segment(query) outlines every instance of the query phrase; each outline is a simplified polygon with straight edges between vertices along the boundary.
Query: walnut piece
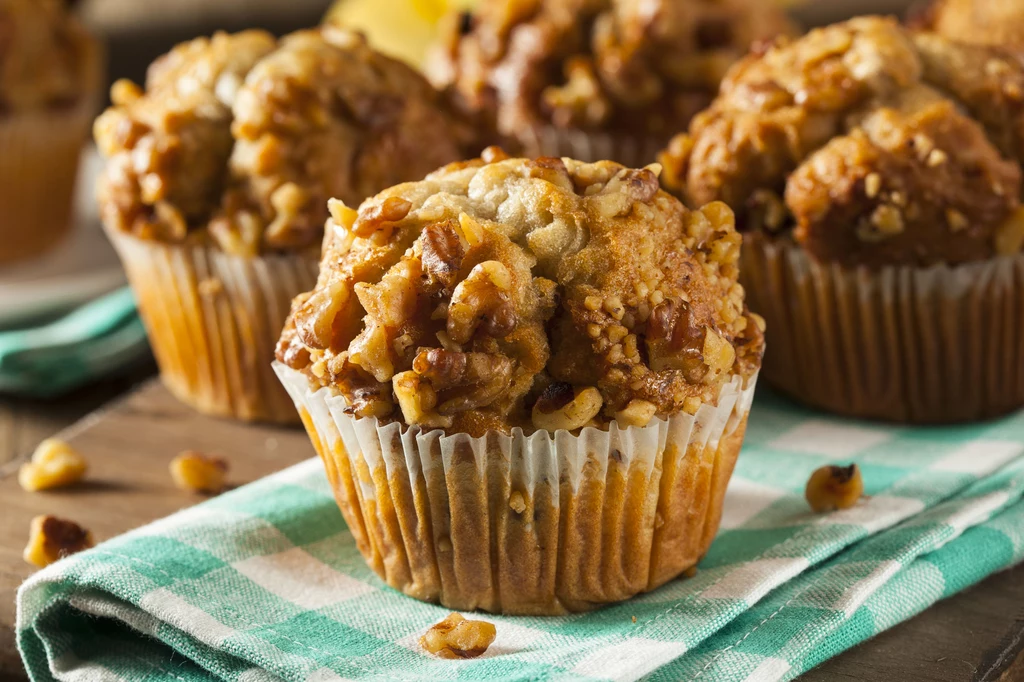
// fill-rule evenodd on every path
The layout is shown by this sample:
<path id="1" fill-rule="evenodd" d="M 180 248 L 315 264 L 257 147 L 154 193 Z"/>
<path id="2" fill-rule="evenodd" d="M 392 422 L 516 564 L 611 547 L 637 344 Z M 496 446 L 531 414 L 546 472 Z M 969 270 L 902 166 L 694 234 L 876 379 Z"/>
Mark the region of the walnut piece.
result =
<path id="1" fill-rule="evenodd" d="M 23 464 L 19 470 L 18 482 L 25 491 L 33 492 L 64 487 L 74 484 L 83 478 L 87 468 L 87 464 L 84 458 L 66 442 L 53 438 L 42 441 L 37 447 L 30 461 Z"/>
<path id="2" fill-rule="evenodd" d="M 23 557 L 26 562 L 39 567 L 44 567 L 64 557 L 95 546 L 91 533 L 74 522 L 51 515 L 41 515 L 32 519 L 30 526 L 30 534 L 29 541 L 23 553 Z"/>
<path id="3" fill-rule="evenodd" d="M 822 467 L 814 471 L 808 481 L 805 491 L 805 497 L 813 510 L 818 513 L 850 508 L 862 497 L 864 488 L 862 476 L 859 468 L 855 463 L 845 467 L 832 465 Z"/>
<path id="4" fill-rule="evenodd" d="M 420 639 L 421 646 L 428 652 L 441 658 L 456 659 L 475 658 L 483 654 L 496 638 L 496 629 L 493 624 L 478 620 L 468 620 L 457 613 L 451 613 L 447 618 L 431 627 Z"/>
<path id="5" fill-rule="evenodd" d="M 205 455 L 196 451 L 188 450 L 181 453 L 171 461 L 169 468 L 171 475 L 177 487 L 181 490 L 211 494 L 217 494 L 223 491 L 226 485 L 226 476 L 228 469 L 228 462 L 223 458 Z"/>

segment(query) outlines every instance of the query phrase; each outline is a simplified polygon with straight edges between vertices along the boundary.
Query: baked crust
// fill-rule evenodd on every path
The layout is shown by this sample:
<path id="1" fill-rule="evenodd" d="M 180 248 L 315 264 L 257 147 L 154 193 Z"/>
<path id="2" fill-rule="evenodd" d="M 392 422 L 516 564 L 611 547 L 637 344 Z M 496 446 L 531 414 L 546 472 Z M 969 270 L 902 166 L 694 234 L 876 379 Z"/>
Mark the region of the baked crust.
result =
<path id="1" fill-rule="evenodd" d="M 353 203 L 399 181 L 421 177 L 439 165 L 462 157 L 461 145 L 468 142 L 465 129 L 444 107 L 437 93 L 410 67 L 372 51 L 360 34 L 333 26 L 295 33 L 278 41 L 263 31 L 221 34 L 180 45 L 150 67 L 145 90 L 123 80 L 112 88 L 113 106 L 97 120 L 94 133 L 108 162 L 100 184 L 100 205 L 107 226 L 145 238 L 174 243 L 209 240 L 226 252 L 249 257 L 262 252 L 315 248 L 321 239 L 328 197 L 342 197 Z"/>
<path id="2" fill-rule="evenodd" d="M 448 165 L 419 182 L 395 186 L 364 202 L 358 213 L 334 202 L 317 288 L 297 298 L 276 353 L 282 363 L 305 372 L 315 385 L 333 387 L 345 396 L 354 415 L 467 433 L 566 428 L 634 419 L 645 425 L 654 416 L 689 411 L 714 400 L 731 376 L 752 377 L 759 367 L 763 346 L 762 329 L 745 307 L 737 269 L 740 239 L 728 208 L 718 203 L 692 213 L 659 187 L 655 169 L 629 169 L 612 162 L 588 164 L 566 159 L 511 159 L 491 148 L 482 159 Z"/>
<path id="3" fill-rule="evenodd" d="M 1018 0 L 934 0 L 924 11 L 912 18 L 911 25 L 931 30 L 951 39 L 968 43 L 1024 47 L 1024 5 Z"/>
<path id="4" fill-rule="evenodd" d="M 728 65 L 744 53 L 750 43 L 793 30 L 778 4 L 756 0 L 699 0 L 639 2 L 635 0 L 487 0 L 475 14 L 459 13 L 448 18 L 441 40 L 429 55 L 427 71 L 436 86 L 448 89 L 454 100 L 465 110 L 509 138 L 522 137 L 527 129 L 548 125 L 564 128 L 639 133 L 664 139 L 682 127 L 711 100 Z"/>
<path id="5" fill-rule="evenodd" d="M 1 0 L 0 5 L 0 117 L 9 112 L 32 111 L 43 109 L 68 109 L 85 97 L 92 97 L 97 86 L 95 75 L 98 48 L 80 24 L 67 10 L 65 0 Z"/>
<path id="6" fill-rule="evenodd" d="M 955 44 L 936 35 L 912 33 L 888 18 L 862 17 L 814 31 L 796 41 L 781 41 L 766 51 L 749 55 L 729 72 L 713 105 L 694 119 L 687 134 L 675 138 L 661 157 L 666 167 L 665 184 L 696 205 L 719 199 L 736 208 L 741 229 L 788 234 L 819 261 L 874 267 L 896 264 L 962 263 L 1020 251 L 1020 242 L 1005 235 L 1019 231 L 1024 127 L 1024 61 L 1003 49 Z"/>

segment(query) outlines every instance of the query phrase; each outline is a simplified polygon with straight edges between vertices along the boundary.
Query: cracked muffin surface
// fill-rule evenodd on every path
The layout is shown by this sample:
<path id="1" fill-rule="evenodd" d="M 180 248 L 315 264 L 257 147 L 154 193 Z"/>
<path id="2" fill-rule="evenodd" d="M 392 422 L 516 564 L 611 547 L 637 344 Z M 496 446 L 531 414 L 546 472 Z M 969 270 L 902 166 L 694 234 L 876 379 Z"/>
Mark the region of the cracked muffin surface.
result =
<path id="1" fill-rule="evenodd" d="M 737 270 L 740 241 L 729 209 L 719 202 L 693 212 L 658 187 L 657 168 L 630 169 L 611 162 L 588 164 L 562 158 L 514 159 L 491 147 L 481 159 L 451 164 L 419 181 L 395 186 L 364 202 L 357 212 L 333 200 L 317 288 L 297 298 L 277 349 L 278 361 L 306 373 L 313 384 L 339 390 L 354 415 L 479 435 L 487 431 L 577 429 L 589 425 L 644 425 L 654 417 L 696 410 L 704 402 L 714 402 L 724 384 L 734 377 L 750 378 L 759 368 L 763 345 L 761 321 L 746 310 Z"/>
<path id="2" fill-rule="evenodd" d="M 476 12 L 453 15 L 428 59 L 427 73 L 437 86 L 447 88 L 461 107 L 504 136 L 522 137 L 524 129 L 550 125 L 563 129 L 640 133 L 665 139 L 710 102 L 728 65 L 745 53 L 750 43 L 793 30 L 777 4 L 753 0 L 528 0 L 485 0 Z"/>
<path id="3" fill-rule="evenodd" d="M 175 243 L 208 240 L 228 253 L 250 256 L 263 252 L 315 249 L 321 239 L 328 197 L 340 197 L 354 203 L 396 182 L 421 177 L 441 164 L 460 158 L 469 137 L 426 80 L 408 66 L 373 51 L 360 35 L 333 25 L 276 39 L 261 30 L 219 35 L 182 44 L 150 66 L 145 89 L 121 80 L 112 89 L 113 106 L 96 121 L 94 134 L 107 162 L 99 187 L 101 211 L 107 225 L 143 238 Z"/>
<path id="4" fill-rule="evenodd" d="M 912 18 L 911 24 L 916 27 L 928 29 L 954 40 L 970 43 L 1013 46 L 1017 48 L 1024 48 L 1024 4 L 1017 0 L 934 0 L 920 15 Z"/>
<path id="5" fill-rule="evenodd" d="M 94 74 L 97 48 L 79 23 L 67 10 L 65 0 L 0 0 L 0 118 L 8 111 L 27 111 L 49 108 L 65 108 L 77 103 L 82 96 L 91 96 L 96 85 Z"/>
<path id="6" fill-rule="evenodd" d="M 1020 207 L 1024 130 L 1024 60 L 1012 52 L 992 47 L 965 45 L 928 33 L 913 34 L 890 19 L 862 16 L 750 54 L 730 70 L 714 103 L 692 121 L 688 133 L 676 136 L 662 155 L 665 185 L 694 204 L 722 199 L 735 208 L 741 230 L 757 230 L 795 240 L 819 261 L 874 267 L 892 264 L 960 263 L 1020 252 L 1024 238 L 1024 219 Z"/>

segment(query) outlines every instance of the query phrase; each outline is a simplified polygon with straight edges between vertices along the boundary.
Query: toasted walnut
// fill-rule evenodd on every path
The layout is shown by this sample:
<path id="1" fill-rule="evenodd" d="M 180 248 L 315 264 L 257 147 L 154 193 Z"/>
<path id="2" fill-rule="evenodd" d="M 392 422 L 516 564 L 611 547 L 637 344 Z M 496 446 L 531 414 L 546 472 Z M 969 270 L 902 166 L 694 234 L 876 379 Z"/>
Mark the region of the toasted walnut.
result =
<path id="1" fill-rule="evenodd" d="M 687 302 L 671 297 L 652 309 L 648 322 L 646 339 L 651 368 L 656 371 L 667 369 L 675 369 L 682 370 L 689 381 L 696 382 L 703 380 L 708 370 L 708 365 L 704 361 L 702 351 L 705 345 L 705 329 L 694 323 L 691 306 Z"/>
<path id="2" fill-rule="evenodd" d="M 74 522 L 51 515 L 42 515 L 32 519 L 30 527 L 30 535 L 28 543 L 23 553 L 24 561 L 39 567 L 44 567 L 64 557 L 95 546 L 91 533 Z"/>
<path id="3" fill-rule="evenodd" d="M 440 349 L 432 349 L 420 352 L 413 362 L 413 371 L 431 384 L 438 397 L 437 412 L 442 415 L 449 415 L 489 405 L 506 389 L 511 378 L 513 367 L 511 360 L 503 355 L 474 352 L 468 353 L 453 352 Z"/>
<path id="4" fill-rule="evenodd" d="M 515 328 L 516 318 L 508 293 L 512 287 L 512 279 L 508 268 L 499 261 L 486 261 L 475 266 L 468 276 L 456 286 L 448 307 L 447 333 L 453 341 L 460 344 L 468 342 L 479 328 L 487 335 L 498 338 L 506 337 Z"/>
<path id="5" fill-rule="evenodd" d="M 359 237 L 369 237 L 375 232 L 389 227 L 394 223 L 406 217 L 411 209 L 412 204 L 404 198 L 391 196 L 380 203 L 369 204 L 359 212 L 358 220 L 353 227 L 354 234 Z"/>
<path id="6" fill-rule="evenodd" d="M 208 456 L 193 450 L 189 450 L 181 453 L 170 462 L 170 473 L 177 487 L 185 491 L 215 494 L 222 492 L 226 484 L 225 480 L 228 467 L 227 461 L 219 457 Z"/>
<path id="7" fill-rule="evenodd" d="M 615 419 L 621 427 L 635 426 L 642 427 L 647 425 L 654 417 L 657 411 L 657 406 L 648 401 L 640 399 L 633 399 L 621 410 L 615 413 Z"/>
<path id="8" fill-rule="evenodd" d="M 420 639 L 420 644 L 426 651 L 439 657 L 448 659 L 475 658 L 483 654 L 496 638 L 496 629 L 493 624 L 483 621 L 466 619 L 458 613 L 452 613 L 447 618 L 431 627 Z"/>
<path id="9" fill-rule="evenodd" d="M 67 443 L 58 439 L 46 439 L 39 444 L 30 461 L 23 464 L 19 470 L 18 482 L 24 490 L 32 492 L 63 487 L 76 483 L 84 476 L 87 466 L 85 459 Z"/>
<path id="10" fill-rule="evenodd" d="M 551 431 L 562 429 L 569 431 L 584 427 L 599 414 L 604 401 L 599 390 L 593 387 L 588 387 L 578 390 L 572 388 L 572 398 L 564 402 L 565 392 L 564 385 L 557 382 L 548 387 L 538 400 L 532 411 L 532 422 L 535 428 Z"/>
<path id="11" fill-rule="evenodd" d="M 398 401 L 405 423 L 414 424 L 429 428 L 446 428 L 450 426 L 453 420 L 451 416 L 444 416 L 436 413 L 437 395 L 428 381 L 423 379 L 414 371 L 407 371 L 395 375 L 392 380 L 393 389 Z"/>
<path id="12" fill-rule="evenodd" d="M 852 464 L 846 467 L 830 465 L 819 468 L 811 474 L 805 489 L 805 497 L 813 510 L 819 513 L 852 507 L 863 495 L 863 481 L 861 473 L 856 464 Z"/>
<path id="13" fill-rule="evenodd" d="M 455 287 L 465 251 L 455 227 L 455 221 L 447 221 L 426 226 L 422 235 L 422 252 L 421 259 L 423 272 L 430 278 L 430 289 L 440 289 L 450 295 Z"/>

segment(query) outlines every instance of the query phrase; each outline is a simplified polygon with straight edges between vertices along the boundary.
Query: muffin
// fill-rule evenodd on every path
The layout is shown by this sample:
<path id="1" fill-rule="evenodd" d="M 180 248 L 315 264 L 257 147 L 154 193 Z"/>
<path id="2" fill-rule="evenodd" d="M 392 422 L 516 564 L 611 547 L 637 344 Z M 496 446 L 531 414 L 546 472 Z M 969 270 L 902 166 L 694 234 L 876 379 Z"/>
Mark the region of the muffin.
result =
<path id="1" fill-rule="evenodd" d="M 1024 157 L 1024 62 L 1018 54 L 992 47 L 964 45 L 930 33 L 913 34 L 887 18 L 865 17 L 830 26 L 750 55 L 730 71 L 715 102 L 663 153 L 665 183 L 695 204 L 721 199 L 733 207 L 744 238 L 742 278 L 751 308 L 765 317 L 773 337 L 764 372 L 770 383 L 808 404 L 846 415 L 904 422 L 938 423 L 989 418 L 1024 405 L 1024 213 L 1021 208 L 1021 161 Z"/>
<path id="2" fill-rule="evenodd" d="M 475 13 L 463 12 L 451 16 L 428 60 L 427 74 L 437 86 L 446 89 L 459 108 L 475 118 L 482 129 L 495 131 L 528 155 L 569 156 L 589 161 L 609 159 L 637 167 L 650 162 L 671 135 L 684 128 L 692 116 L 709 104 L 728 65 L 745 53 L 750 44 L 792 30 L 779 6 L 758 0 L 656 0 L 646 3 L 604 0 L 483 0 Z"/>
<path id="3" fill-rule="evenodd" d="M 0 216 L 0 264 L 33 257 L 56 245 L 68 232 L 72 223 L 71 210 L 81 148 L 87 138 L 102 79 L 102 54 L 98 45 L 72 17 L 61 0 L 0 0 Z"/>
<path id="4" fill-rule="evenodd" d="M 953 40 L 977 44 L 1013 46 L 1017 48 L 1024 48 L 1024 4 L 1019 0 L 935 0 L 919 15 L 912 18 L 911 24 L 916 27 L 931 30 Z"/>
<path id="5" fill-rule="evenodd" d="M 320 277 L 314 290 L 297 298 L 277 349 L 277 371 L 297 404 L 361 553 L 385 582 L 406 594 L 453 608 L 524 614 L 552 614 L 584 610 L 655 588 L 695 565 L 707 550 L 718 526 L 724 492 L 739 451 L 763 349 L 762 321 L 749 313 L 736 280 L 740 240 L 730 210 L 719 202 L 692 212 L 659 188 L 655 170 L 553 158 L 512 159 L 491 147 L 482 159 L 449 165 L 419 181 L 393 187 L 364 202 L 358 212 L 333 201 Z"/>
<path id="6" fill-rule="evenodd" d="M 441 104 L 438 94 L 411 68 L 372 51 L 359 34 L 335 27 L 293 33 L 279 41 L 263 31 L 221 34 L 180 45 L 150 66 L 145 90 L 123 80 L 112 87 L 113 106 L 95 122 L 95 138 L 107 160 L 98 191 L 102 220 L 128 272 L 165 383 L 177 397 L 208 414 L 274 422 L 298 422 L 294 407 L 269 367 L 292 297 L 314 286 L 328 198 L 339 197 L 354 204 L 384 188 L 406 179 L 420 178 L 439 165 L 462 157 L 463 127 Z"/>

